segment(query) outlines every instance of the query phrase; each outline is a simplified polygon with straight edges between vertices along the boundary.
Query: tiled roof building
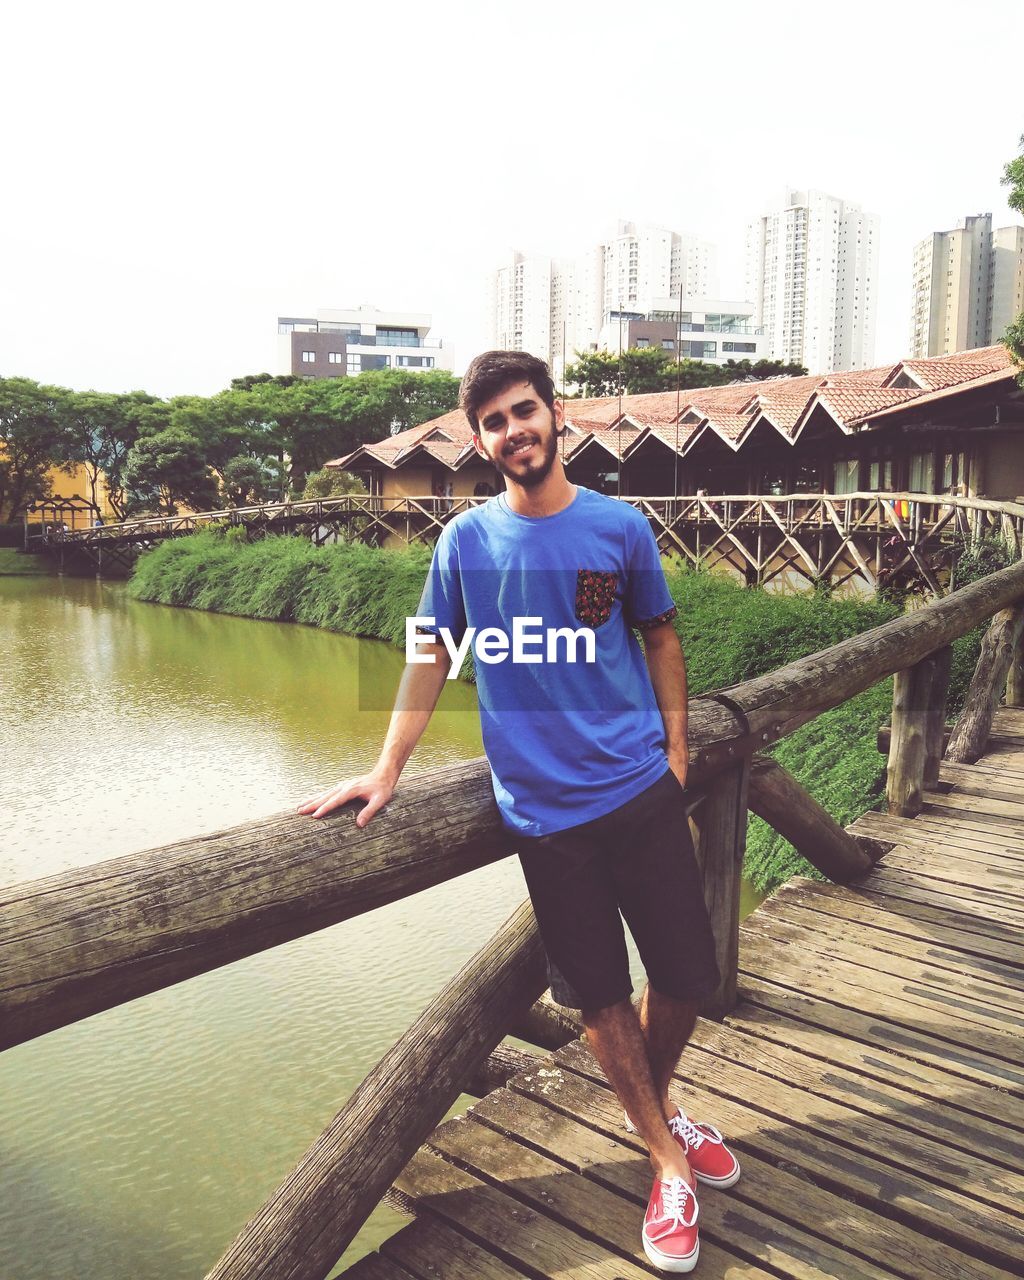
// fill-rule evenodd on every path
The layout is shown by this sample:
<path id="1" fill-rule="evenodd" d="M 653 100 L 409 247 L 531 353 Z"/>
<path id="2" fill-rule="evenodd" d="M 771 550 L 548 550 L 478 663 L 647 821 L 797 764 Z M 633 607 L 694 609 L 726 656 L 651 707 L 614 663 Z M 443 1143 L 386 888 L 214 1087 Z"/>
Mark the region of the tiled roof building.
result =
<path id="1" fill-rule="evenodd" d="M 657 496 L 690 493 L 765 493 L 881 491 L 958 492 L 995 497 L 1024 495 L 1024 393 L 1016 383 L 1019 372 L 1005 346 L 998 345 L 941 357 L 910 360 L 866 370 L 600 399 L 566 400 L 563 456 L 570 479 L 610 493 Z M 475 454 L 469 421 L 457 410 L 327 464 L 366 475 L 370 492 L 387 495 L 439 493 L 450 484 L 455 495 L 499 489 L 501 478 Z"/>

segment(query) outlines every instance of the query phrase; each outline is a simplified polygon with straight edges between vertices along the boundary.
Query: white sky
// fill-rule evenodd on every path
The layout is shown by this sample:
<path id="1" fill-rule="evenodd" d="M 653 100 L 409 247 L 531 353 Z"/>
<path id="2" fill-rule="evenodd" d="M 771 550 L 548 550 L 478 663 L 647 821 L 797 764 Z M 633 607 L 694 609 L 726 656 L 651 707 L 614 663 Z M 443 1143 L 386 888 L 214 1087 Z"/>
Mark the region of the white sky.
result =
<path id="1" fill-rule="evenodd" d="M 998 226 L 1015 221 L 998 180 L 1024 129 L 1020 90 L 1024 5 L 1017 0 L 946 3 L 721 0 L 717 3 L 522 0 L 504 8 L 458 0 L 277 4 L 182 0 L 172 5 L 43 2 L 6 10 L 0 95 L 0 374 L 113 391 L 143 388 L 161 395 L 214 392 L 235 375 L 277 369 L 276 316 L 372 302 L 383 308 L 433 312 L 436 333 L 455 346 L 458 369 L 489 340 L 484 308 L 486 278 L 512 247 L 568 256 L 600 238 L 621 217 L 703 235 L 719 243 L 724 297 L 742 297 L 744 223 L 780 201 L 785 186 L 816 187 L 859 203 L 881 216 L 881 281 L 876 361 L 906 355 L 912 245 L 966 214 L 991 211 Z"/>

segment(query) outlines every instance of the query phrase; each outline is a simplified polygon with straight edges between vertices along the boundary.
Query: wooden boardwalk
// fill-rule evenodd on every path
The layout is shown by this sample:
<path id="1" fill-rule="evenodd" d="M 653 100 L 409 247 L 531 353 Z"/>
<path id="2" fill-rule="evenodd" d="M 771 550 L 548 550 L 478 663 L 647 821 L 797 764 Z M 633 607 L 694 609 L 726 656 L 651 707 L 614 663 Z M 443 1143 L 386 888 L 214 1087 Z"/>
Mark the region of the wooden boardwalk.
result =
<path id="1" fill-rule="evenodd" d="M 986 754 L 975 766 L 945 764 L 921 814 L 912 820 L 867 814 L 852 830 L 895 844 L 871 873 L 853 887 L 793 880 L 750 916 L 741 929 L 740 1002 L 722 1024 L 700 1021 L 675 1094 L 693 1116 L 719 1124 L 740 1155 L 744 1176 L 730 1192 L 703 1190 L 700 1277 L 902 1278 L 913 1280 L 988 1280 L 1024 1273 L 1024 710 L 1000 710 Z M 586 1048 L 576 1040 L 438 1128 L 398 1179 L 392 1198 L 416 1214 L 413 1222 L 344 1273 L 355 1280 L 510 1280 L 514 1277 L 634 1280 L 655 1274 L 640 1250 L 639 1235 L 651 1174 L 640 1144 L 623 1131 L 616 1101 Z"/>

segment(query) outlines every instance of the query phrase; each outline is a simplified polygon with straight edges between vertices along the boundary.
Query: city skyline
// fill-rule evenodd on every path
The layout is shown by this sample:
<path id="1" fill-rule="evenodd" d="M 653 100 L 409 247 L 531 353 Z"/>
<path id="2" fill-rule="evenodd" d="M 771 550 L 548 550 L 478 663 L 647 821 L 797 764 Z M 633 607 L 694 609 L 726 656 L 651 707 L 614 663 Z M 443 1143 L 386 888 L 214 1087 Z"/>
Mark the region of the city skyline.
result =
<path id="1" fill-rule="evenodd" d="M 303 29 L 279 27 L 268 6 L 250 6 L 242 33 L 233 7 L 184 2 L 172 18 L 101 0 L 86 12 L 69 4 L 13 14 L 8 30 L 9 66 L 0 93 L 7 129 L 8 195 L 0 207 L 0 375 L 113 391 L 143 388 L 159 395 L 212 393 L 236 376 L 275 369 L 274 319 L 316 306 L 359 304 L 430 313 L 461 367 L 488 339 L 486 279 L 511 248 L 569 258 L 580 243 L 598 242 L 619 219 L 674 228 L 720 246 L 720 297 L 743 299 L 745 224 L 777 205 L 787 186 L 835 193 L 880 216 L 877 363 L 906 356 L 914 245 L 968 214 L 991 211 L 994 227 L 1018 224 L 998 180 L 1024 128 L 1016 93 L 1016 47 L 994 35 L 1013 24 L 1015 5 L 983 2 L 967 26 L 952 3 L 932 5 L 928 24 L 883 4 L 867 2 L 836 43 L 819 6 L 794 2 L 771 11 L 737 0 L 726 40 L 713 16 L 652 2 L 639 22 L 610 5 L 520 6 L 514 24 L 485 19 L 468 3 L 441 3 L 428 17 L 439 38 L 424 52 L 421 9 L 398 0 L 386 39 L 365 13 L 345 14 L 315 0 L 304 12 Z M 956 75 L 965 109 L 925 126 L 920 106 L 930 68 L 949 61 L 948 26 L 957 20 Z M 366 107 L 383 145 L 344 146 L 355 126 L 350 112 L 326 110 L 333 102 Z M 606 81 L 613 63 L 630 91 L 609 111 Z M 296 118 L 297 105 L 320 96 L 326 109 Z M 697 129 L 688 115 L 712 101 L 714 115 Z"/>

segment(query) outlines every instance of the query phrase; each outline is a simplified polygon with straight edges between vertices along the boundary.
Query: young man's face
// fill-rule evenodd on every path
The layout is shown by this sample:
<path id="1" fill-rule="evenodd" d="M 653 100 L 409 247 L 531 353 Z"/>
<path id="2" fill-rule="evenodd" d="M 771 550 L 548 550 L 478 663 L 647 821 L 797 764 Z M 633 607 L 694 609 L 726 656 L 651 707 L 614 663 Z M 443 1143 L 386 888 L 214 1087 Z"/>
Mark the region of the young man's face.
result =
<path id="1" fill-rule="evenodd" d="M 512 383 L 478 409 L 479 428 L 473 439 L 477 452 L 492 463 L 510 482 L 530 489 L 541 483 L 550 473 L 557 456 L 558 440 L 557 433 L 562 423 L 562 409 L 558 402 L 549 410 L 530 382 Z"/>

